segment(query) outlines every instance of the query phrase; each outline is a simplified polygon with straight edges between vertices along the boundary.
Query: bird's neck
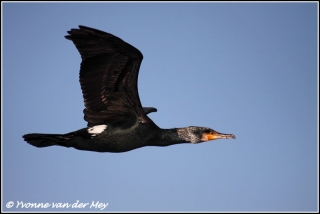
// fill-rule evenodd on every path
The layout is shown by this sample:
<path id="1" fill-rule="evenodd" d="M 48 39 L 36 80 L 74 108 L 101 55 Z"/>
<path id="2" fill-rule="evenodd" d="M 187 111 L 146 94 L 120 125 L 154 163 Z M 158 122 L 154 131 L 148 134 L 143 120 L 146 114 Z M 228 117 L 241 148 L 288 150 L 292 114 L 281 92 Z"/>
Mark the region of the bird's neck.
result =
<path id="1" fill-rule="evenodd" d="M 187 128 L 175 128 L 171 129 L 161 129 L 159 132 L 155 146 L 167 146 L 177 144 L 186 143 L 191 141 L 185 137 L 183 137 L 187 135 L 182 134 L 186 132 L 187 132 Z"/>

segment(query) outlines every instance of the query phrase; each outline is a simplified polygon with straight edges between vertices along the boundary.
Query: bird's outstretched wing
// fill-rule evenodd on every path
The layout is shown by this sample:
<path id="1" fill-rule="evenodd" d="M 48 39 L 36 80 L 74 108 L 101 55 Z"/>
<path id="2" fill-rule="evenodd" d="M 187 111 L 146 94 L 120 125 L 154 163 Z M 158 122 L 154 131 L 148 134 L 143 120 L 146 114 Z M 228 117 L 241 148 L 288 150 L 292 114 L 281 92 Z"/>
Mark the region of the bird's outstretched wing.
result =
<path id="1" fill-rule="evenodd" d="M 143 56 L 139 50 L 114 35 L 95 29 L 79 25 L 79 29 L 71 29 L 65 37 L 73 42 L 81 55 L 82 61 L 80 71 L 80 82 L 84 100 L 85 107 L 84 112 L 84 119 L 88 122 L 88 126 L 97 125 L 107 123 L 115 124 L 132 125 L 137 119 L 143 123 L 150 120 L 146 115 L 141 105 L 137 85 L 138 75 L 140 66 Z"/>

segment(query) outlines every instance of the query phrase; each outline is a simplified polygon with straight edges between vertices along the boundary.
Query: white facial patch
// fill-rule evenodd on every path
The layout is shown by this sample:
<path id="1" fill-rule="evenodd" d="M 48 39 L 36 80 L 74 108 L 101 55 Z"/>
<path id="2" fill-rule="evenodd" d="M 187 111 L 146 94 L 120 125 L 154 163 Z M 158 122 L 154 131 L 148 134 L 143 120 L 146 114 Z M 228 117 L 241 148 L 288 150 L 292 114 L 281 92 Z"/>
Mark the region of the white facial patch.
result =
<path id="1" fill-rule="evenodd" d="M 185 140 L 194 144 L 199 143 L 200 141 L 199 137 L 194 134 L 194 132 L 196 129 L 196 127 L 193 127 L 192 126 L 185 128 L 181 128 L 177 130 L 178 136 L 183 139 L 185 139 Z"/>
<path id="2" fill-rule="evenodd" d="M 107 125 L 97 125 L 92 127 L 91 127 L 87 129 L 89 134 L 93 135 L 91 136 L 96 136 L 98 134 L 102 133 L 107 127 Z"/>

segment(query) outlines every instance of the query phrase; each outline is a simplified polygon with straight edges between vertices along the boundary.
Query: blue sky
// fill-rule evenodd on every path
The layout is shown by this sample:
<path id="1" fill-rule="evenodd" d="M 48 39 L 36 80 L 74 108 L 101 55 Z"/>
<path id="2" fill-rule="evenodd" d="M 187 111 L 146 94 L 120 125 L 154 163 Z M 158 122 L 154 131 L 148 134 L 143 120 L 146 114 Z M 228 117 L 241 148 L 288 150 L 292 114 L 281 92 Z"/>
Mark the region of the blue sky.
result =
<path id="1" fill-rule="evenodd" d="M 91 203 L 109 203 L 103 211 L 314 211 L 318 210 L 318 102 L 318 4 L 312 3 L 4 3 L 2 9 L 2 87 L 3 91 L 2 134 L 2 210 L 7 211 L 101 211 Z M 147 147 L 120 154 L 87 152 L 69 148 L 58 147 L 36 148 L 23 141 L 22 135 L 28 133 L 66 133 L 77 130 L 86 126 L 82 113 L 84 106 L 78 78 L 81 58 L 74 45 L 64 37 L 71 28 L 77 28 L 78 24 L 93 27 L 116 35 L 140 50 L 145 55 L 140 69 L 138 86 L 142 105 L 156 107 L 159 111 L 149 115 L 157 125 L 164 128 L 195 126 L 207 126 L 223 133 L 236 134 L 236 140 L 220 140 L 194 145 L 184 144 L 165 147 Z M 89 203 L 85 208 L 53 208 L 52 203 L 77 203 Z M 40 209 L 22 208 L 22 203 L 49 203 L 49 207 Z"/>

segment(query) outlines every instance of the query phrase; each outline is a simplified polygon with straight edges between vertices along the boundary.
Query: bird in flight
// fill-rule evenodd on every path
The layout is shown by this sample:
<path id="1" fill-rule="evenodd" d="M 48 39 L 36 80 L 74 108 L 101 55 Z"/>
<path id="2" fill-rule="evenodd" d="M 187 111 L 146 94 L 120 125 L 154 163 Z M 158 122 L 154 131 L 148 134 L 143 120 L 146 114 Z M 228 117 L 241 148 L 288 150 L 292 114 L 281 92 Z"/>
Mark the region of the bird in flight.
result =
<path id="1" fill-rule="evenodd" d="M 137 49 L 114 35 L 95 29 L 79 25 L 79 29 L 71 29 L 65 38 L 72 41 L 78 50 L 82 59 L 79 78 L 84 100 L 84 119 L 87 123 L 87 127 L 82 129 L 65 134 L 41 134 L 35 133 L 23 135 L 24 140 L 30 144 L 39 148 L 51 146 L 73 147 L 74 149 L 99 152 L 125 152 L 146 146 L 166 146 L 184 143 L 190 143 L 194 144 L 219 139 L 226 139 L 231 138 L 235 139 L 235 135 L 220 133 L 210 128 L 204 127 L 191 126 L 183 128 L 161 129 L 148 117 L 149 113 L 158 111 L 153 107 L 142 107 L 139 97 L 137 83 L 139 70 L 143 57 L 142 53 Z"/>

